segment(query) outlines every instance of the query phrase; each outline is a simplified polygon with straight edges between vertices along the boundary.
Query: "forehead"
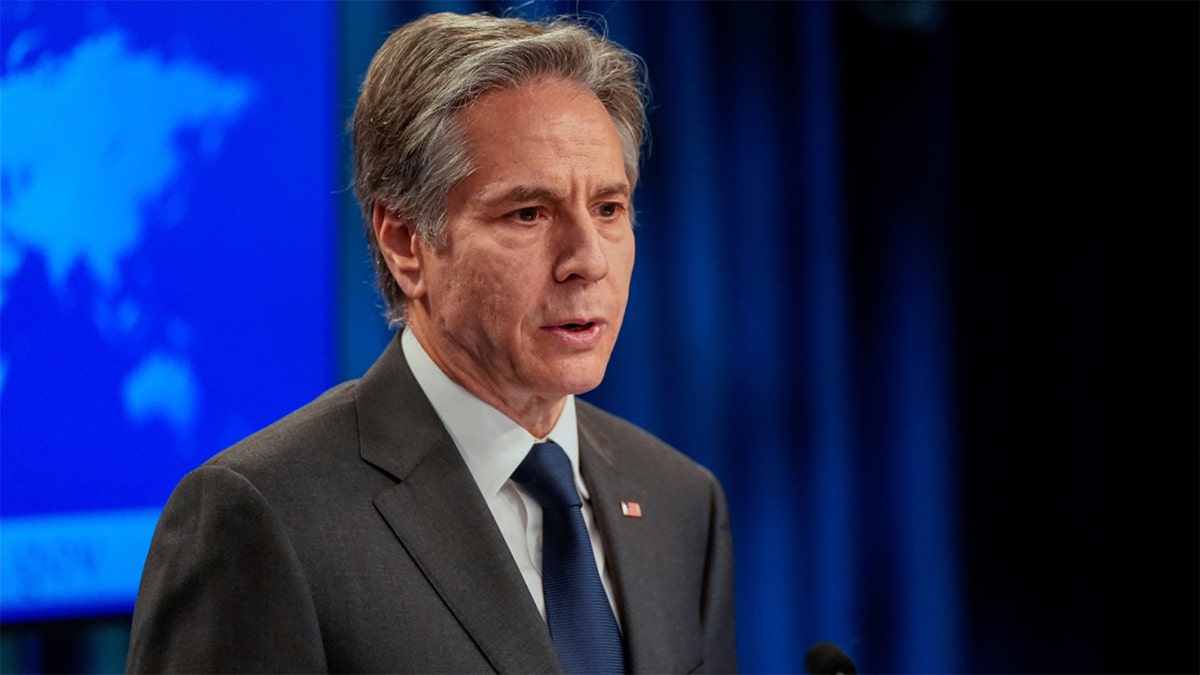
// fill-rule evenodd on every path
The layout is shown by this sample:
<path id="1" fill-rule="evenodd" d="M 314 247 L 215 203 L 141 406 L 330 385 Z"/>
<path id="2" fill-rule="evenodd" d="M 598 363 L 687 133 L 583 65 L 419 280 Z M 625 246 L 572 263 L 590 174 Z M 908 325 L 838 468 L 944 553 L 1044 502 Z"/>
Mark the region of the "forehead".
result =
<path id="1" fill-rule="evenodd" d="M 542 78 L 523 83 L 519 86 L 489 91 L 458 113 L 467 150 L 476 169 L 483 169 L 487 164 L 496 163 L 511 167 L 534 165 L 563 165 L 594 163 L 597 170 L 607 170 L 612 162 L 624 169 L 619 135 L 608 111 L 592 91 L 575 82 L 558 78 Z"/>

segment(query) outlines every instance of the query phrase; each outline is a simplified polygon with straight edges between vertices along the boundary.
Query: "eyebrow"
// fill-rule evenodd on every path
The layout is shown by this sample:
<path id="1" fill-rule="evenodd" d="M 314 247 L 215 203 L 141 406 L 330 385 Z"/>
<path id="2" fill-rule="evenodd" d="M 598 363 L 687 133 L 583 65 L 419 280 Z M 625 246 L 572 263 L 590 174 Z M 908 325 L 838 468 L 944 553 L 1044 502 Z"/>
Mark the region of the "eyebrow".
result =
<path id="1" fill-rule="evenodd" d="M 534 202 L 541 201 L 559 201 L 564 197 L 555 191 L 547 187 L 527 186 L 516 186 L 492 202 L 498 204 Z M 607 198 L 617 196 L 629 197 L 630 189 L 626 183 L 615 183 L 600 187 L 594 194 L 592 198 Z"/>
<path id="2" fill-rule="evenodd" d="M 551 189 L 544 187 L 516 186 L 510 190 L 504 195 L 495 201 L 498 203 L 515 203 L 545 201 L 555 201 L 559 199 L 560 195 Z"/>
<path id="3" fill-rule="evenodd" d="M 625 183 L 617 183 L 601 187 L 595 194 L 595 197 L 603 198 L 619 196 L 624 197 L 629 197 L 631 191 L 629 185 Z"/>

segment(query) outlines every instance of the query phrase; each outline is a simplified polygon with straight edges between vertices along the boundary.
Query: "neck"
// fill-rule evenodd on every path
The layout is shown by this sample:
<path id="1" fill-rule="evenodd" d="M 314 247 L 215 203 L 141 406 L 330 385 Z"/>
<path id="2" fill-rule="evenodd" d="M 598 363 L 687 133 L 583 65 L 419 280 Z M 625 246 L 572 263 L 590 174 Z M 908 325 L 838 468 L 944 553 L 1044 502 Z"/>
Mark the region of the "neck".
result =
<path id="1" fill-rule="evenodd" d="M 451 340 L 438 340 L 417 322 L 409 322 L 408 328 L 437 367 L 452 381 L 514 421 L 536 438 L 546 438 L 556 425 L 565 407 L 566 395 L 543 396 L 500 386 L 489 377 L 486 370 L 478 367 L 478 359 Z"/>

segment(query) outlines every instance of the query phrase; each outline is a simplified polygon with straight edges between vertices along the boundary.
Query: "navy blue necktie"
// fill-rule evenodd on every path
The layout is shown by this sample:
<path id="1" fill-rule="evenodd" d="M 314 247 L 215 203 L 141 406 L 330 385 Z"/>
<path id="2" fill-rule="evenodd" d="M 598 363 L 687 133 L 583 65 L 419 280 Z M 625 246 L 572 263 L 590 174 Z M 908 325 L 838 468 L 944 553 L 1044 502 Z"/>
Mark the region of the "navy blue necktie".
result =
<path id="1" fill-rule="evenodd" d="M 550 633 L 566 673 L 624 673 L 624 660 L 620 633 L 599 575 L 581 508 L 582 503 L 576 487 L 570 462 L 562 448 L 553 442 L 537 443 L 513 474 L 512 479 L 538 501 L 543 510 L 543 542 L 542 575 L 546 610 Z"/>

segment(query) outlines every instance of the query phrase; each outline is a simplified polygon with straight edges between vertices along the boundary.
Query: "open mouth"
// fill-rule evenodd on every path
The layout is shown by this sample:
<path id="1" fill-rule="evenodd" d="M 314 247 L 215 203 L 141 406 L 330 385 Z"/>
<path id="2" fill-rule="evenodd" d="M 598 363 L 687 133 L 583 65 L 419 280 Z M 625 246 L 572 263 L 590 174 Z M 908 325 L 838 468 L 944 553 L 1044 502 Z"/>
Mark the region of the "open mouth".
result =
<path id="1" fill-rule="evenodd" d="M 588 322 L 584 323 L 569 323 L 563 324 L 559 327 L 570 332 L 580 332 L 585 331 L 593 327 L 596 324 L 593 322 Z"/>

